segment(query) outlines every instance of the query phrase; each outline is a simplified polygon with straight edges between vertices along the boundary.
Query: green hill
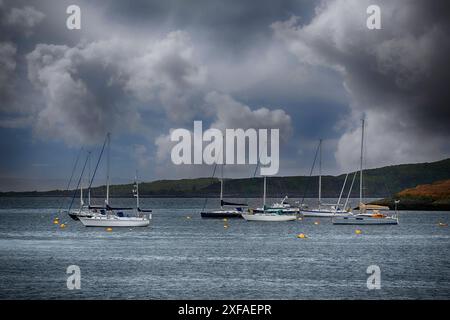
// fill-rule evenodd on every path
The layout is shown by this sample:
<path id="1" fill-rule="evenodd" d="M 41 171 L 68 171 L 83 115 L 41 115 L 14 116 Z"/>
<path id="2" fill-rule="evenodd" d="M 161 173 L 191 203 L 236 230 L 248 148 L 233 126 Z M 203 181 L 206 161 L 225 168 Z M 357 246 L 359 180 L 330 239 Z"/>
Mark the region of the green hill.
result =
<path id="1" fill-rule="evenodd" d="M 450 179 L 450 159 L 445 159 L 437 162 L 388 166 L 380 168 L 365 170 L 364 192 L 365 197 L 380 198 L 389 197 L 405 189 L 414 187 L 420 184 L 429 184 L 439 180 Z M 142 197 L 217 197 L 220 189 L 220 182 L 215 178 L 196 178 L 198 179 L 160 180 L 140 184 L 140 193 Z M 317 189 L 318 177 L 291 176 L 287 177 L 268 177 L 268 197 L 280 197 L 286 195 L 293 197 L 302 197 L 305 193 L 306 197 L 317 197 Z M 224 194 L 228 197 L 260 197 L 262 193 L 263 178 L 228 179 L 225 182 L 225 189 Z M 344 174 L 337 176 L 322 176 L 322 197 L 338 197 L 340 191 L 345 178 Z M 73 191 L 54 190 L 45 192 L 12 192 L 0 193 L 0 196 L 54 196 L 73 195 Z M 111 185 L 111 197 L 132 197 L 132 184 Z M 92 188 L 92 196 L 104 197 L 106 190 L 105 186 Z M 356 177 L 353 189 L 352 196 L 357 197 L 359 193 L 359 176 Z M 349 179 L 347 183 L 347 191 L 353 176 L 349 174 Z"/>

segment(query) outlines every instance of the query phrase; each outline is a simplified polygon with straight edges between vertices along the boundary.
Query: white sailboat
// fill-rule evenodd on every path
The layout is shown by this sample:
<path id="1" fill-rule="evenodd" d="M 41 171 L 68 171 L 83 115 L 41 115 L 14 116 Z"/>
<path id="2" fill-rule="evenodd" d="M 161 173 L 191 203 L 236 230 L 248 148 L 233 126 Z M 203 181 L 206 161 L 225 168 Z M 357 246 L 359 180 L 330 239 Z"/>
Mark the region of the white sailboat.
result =
<path id="1" fill-rule="evenodd" d="M 89 216 L 80 216 L 79 219 L 84 226 L 89 227 L 145 227 L 149 225 L 152 218 L 151 213 L 145 214 L 147 212 L 151 212 L 151 210 L 146 210 L 140 209 L 138 182 L 136 174 L 135 188 L 133 193 L 136 198 L 136 209 L 130 208 L 114 208 L 109 205 L 109 163 L 110 135 L 108 132 L 107 137 L 107 175 L 106 192 L 105 207 L 89 207 L 94 210 L 95 210 L 96 214 Z M 126 214 L 131 210 L 132 210 L 132 214 Z"/>
<path id="2" fill-rule="evenodd" d="M 250 221 L 258 221 L 275 222 L 288 221 L 292 221 L 297 219 L 297 215 L 291 211 L 287 211 L 286 208 L 275 208 L 271 207 L 267 208 L 266 205 L 266 176 L 264 176 L 263 203 L 263 208 L 253 209 L 249 209 L 247 213 L 243 213 L 242 216 L 245 220 Z"/>
<path id="3" fill-rule="evenodd" d="M 319 174 L 318 197 L 318 207 L 309 209 L 309 208 L 302 206 L 300 212 L 303 217 L 333 217 L 339 215 L 345 216 L 349 213 L 340 208 L 340 203 L 342 195 L 347 179 L 348 175 L 346 176 L 337 204 L 326 204 L 322 203 L 322 139 L 320 139 L 318 149 L 319 147 Z"/>
<path id="4" fill-rule="evenodd" d="M 242 212 L 242 208 L 248 206 L 247 204 L 239 203 L 234 203 L 223 200 L 224 179 L 223 174 L 223 164 L 221 167 L 220 190 L 220 209 L 216 210 L 202 210 L 201 215 L 202 218 L 242 218 L 241 214 Z"/>
<path id="5" fill-rule="evenodd" d="M 364 140 L 364 132 L 365 122 L 363 118 L 362 120 L 361 150 L 360 161 L 360 184 L 359 207 L 359 213 L 346 216 L 339 217 L 337 216 L 332 219 L 333 224 L 340 225 L 394 225 L 398 224 L 398 216 L 396 208 L 395 210 L 395 214 L 390 216 L 381 212 L 381 210 L 389 210 L 388 207 L 374 205 L 370 205 L 364 204 L 363 191 L 363 162 Z"/>

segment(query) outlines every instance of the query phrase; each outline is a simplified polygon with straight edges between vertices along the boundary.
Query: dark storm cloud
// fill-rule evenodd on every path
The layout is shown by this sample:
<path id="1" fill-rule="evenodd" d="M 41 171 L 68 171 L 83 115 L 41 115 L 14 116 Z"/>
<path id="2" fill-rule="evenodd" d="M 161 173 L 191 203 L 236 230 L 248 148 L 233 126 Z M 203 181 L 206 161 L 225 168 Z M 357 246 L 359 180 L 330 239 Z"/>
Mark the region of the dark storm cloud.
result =
<path id="1" fill-rule="evenodd" d="M 382 30 L 369 30 L 366 26 L 366 8 L 373 2 L 365 1 L 338 0 L 324 2 L 311 23 L 299 25 L 294 19 L 272 25 L 275 31 L 302 63 L 331 67 L 341 74 L 352 100 L 351 106 L 356 120 L 365 114 L 372 126 L 368 133 L 372 152 L 377 164 L 407 161 L 440 157 L 449 151 L 448 139 L 450 138 L 450 97 L 448 88 L 450 63 L 450 10 L 446 2 L 430 1 L 377 1 L 381 9 Z M 353 150 L 357 150 L 358 131 L 350 131 L 341 138 L 336 157 L 343 162 L 348 162 L 348 154 Z"/>
<path id="2" fill-rule="evenodd" d="M 301 16 L 306 20 L 310 18 L 316 1 L 310 0 L 282 0 L 278 1 L 268 0 L 261 0 L 256 3 L 252 0 L 193 0 L 189 1 L 177 0 L 162 1 L 154 0 L 149 1 L 143 0 L 138 0 L 133 2 L 119 1 L 107 1 L 100 4 L 106 14 L 118 23 L 141 27 L 146 26 L 151 26 L 157 29 L 165 28 L 186 30 L 194 34 L 200 34 L 207 37 L 209 41 L 215 42 L 216 46 L 221 43 L 231 50 L 238 50 L 250 47 L 256 41 L 264 41 L 271 36 L 270 24 L 276 21 L 285 19 L 294 14 Z"/>

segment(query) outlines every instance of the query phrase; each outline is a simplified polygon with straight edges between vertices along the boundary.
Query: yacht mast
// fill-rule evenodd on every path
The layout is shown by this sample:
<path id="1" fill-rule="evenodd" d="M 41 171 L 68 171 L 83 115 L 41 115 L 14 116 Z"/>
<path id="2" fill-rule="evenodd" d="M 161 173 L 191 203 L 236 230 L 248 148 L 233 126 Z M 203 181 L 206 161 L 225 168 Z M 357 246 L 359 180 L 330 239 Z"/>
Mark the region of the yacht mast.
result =
<path id="1" fill-rule="evenodd" d="M 107 169 L 106 194 L 106 198 L 105 202 L 108 206 L 109 204 L 109 182 L 110 176 L 109 178 L 110 170 L 110 134 L 108 131 L 107 136 Z"/>
<path id="2" fill-rule="evenodd" d="M 265 212 L 266 202 L 266 176 L 264 176 L 264 181 L 263 196 L 263 209 Z"/>
<path id="3" fill-rule="evenodd" d="M 362 126 L 361 145 L 360 166 L 360 204 L 364 203 L 363 202 L 363 157 L 364 139 L 364 130 L 365 122 L 364 118 L 360 120 L 362 121 Z"/>
<path id="4" fill-rule="evenodd" d="M 91 151 L 88 151 L 88 180 L 88 184 L 90 183 L 91 175 Z M 91 206 L 91 190 L 92 189 L 88 188 L 88 206 Z"/>
<path id="5" fill-rule="evenodd" d="M 135 180 L 136 186 L 136 199 L 137 209 L 139 209 L 139 184 L 137 175 L 137 169 L 136 172 Z"/>
<path id="6" fill-rule="evenodd" d="M 224 164 L 222 164 L 221 167 L 221 171 L 220 188 L 220 198 L 221 208 L 223 208 L 222 202 L 223 200 L 223 168 Z"/>
<path id="7" fill-rule="evenodd" d="M 322 139 L 320 139 L 319 142 L 319 186 L 318 201 L 319 208 L 320 210 L 321 202 L 321 196 L 322 178 Z"/>

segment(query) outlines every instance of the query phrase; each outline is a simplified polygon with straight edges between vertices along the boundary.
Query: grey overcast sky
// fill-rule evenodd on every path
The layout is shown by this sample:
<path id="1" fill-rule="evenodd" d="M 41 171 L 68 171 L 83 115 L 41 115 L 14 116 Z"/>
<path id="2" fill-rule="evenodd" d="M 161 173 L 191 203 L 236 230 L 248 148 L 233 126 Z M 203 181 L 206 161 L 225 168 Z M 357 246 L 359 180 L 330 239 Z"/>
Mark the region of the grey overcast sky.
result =
<path id="1" fill-rule="evenodd" d="M 112 132 L 111 158 L 113 182 L 119 183 L 131 181 L 137 168 L 143 180 L 210 176 L 210 166 L 174 166 L 170 160 L 170 130 L 176 128 L 192 129 L 194 120 L 202 120 L 205 127 L 232 128 L 281 128 L 280 175 L 308 174 L 319 138 L 324 139 L 323 164 L 325 173 L 336 174 L 355 169 L 358 161 L 360 137 L 359 120 L 364 116 L 367 121 L 366 167 L 439 160 L 450 156 L 449 60 L 450 52 L 450 10 L 446 1 L 408 0 L 251 1 L 241 0 L 98 1 L 0 0 L 0 190 L 43 190 L 64 187 L 75 157 L 81 145 L 97 154 L 106 132 Z M 81 7 L 81 30 L 68 30 L 66 9 L 71 3 Z M 381 31 L 366 28 L 367 6 L 377 4 L 381 10 Z M 252 175 L 252 167 L 228 167 L 227 176 L 246 177 Z M 102 184 L 103 170 L 97 183 Z"/>

